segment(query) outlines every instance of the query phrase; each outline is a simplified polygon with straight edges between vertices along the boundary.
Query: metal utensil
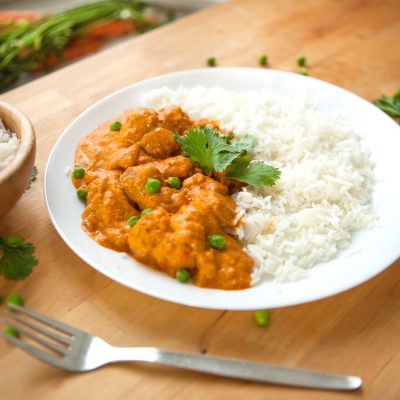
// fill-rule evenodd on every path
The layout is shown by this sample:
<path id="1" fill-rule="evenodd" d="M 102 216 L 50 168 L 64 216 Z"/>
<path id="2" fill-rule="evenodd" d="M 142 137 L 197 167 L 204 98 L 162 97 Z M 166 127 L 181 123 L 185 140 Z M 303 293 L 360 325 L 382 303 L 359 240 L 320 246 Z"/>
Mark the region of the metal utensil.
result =
<path id="1" fill-rule="evenodd" d="M 9 341 L 39 359 L 52 365 L 69 371 L 80 372 L 92 370 L 109 363 L 132 361 L 154 363 L 228 377 L 274 384 L 313 388 L 329 390 L 354 390 L 360 388 L 363 380 L 356 376 L 349 376 L 318 372 L 238 359 L 188 353 L 168 351 L 150 347 L 123 348 L 112 346 L 100 338 L 73 327 L 47 317 L 23 307 L 9 304 L 9 308 L 14 312 L 6 310 L 7 324 L 17 330 L 23 336 L 18 338 L 2 332 L 0 334 Z M 30 339 L 28 342 L 25 337 Z"/>

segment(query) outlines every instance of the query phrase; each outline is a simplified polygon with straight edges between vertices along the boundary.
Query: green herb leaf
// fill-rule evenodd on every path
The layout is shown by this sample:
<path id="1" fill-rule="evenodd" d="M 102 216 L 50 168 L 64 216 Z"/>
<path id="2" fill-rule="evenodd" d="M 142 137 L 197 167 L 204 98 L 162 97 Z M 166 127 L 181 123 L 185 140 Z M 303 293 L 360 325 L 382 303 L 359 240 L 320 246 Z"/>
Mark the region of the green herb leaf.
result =
<path id="1" fill-rule="evenodd" d="M 228 178 L 237 180 L 255 186 L 269 185 L 270 186 L 274 185 L 276 181 L 280 177 L 281 173 L 280 170 L 272 166 L 268 165 L 261 161 L 255 161 L 251 163 L 248 163 L 247 160 L 243 160 L 239 158 L 233 163 L 228 172 L 225 176 Z"/>
<path id="2" fill-rule="evenodd" d="M 222 135 L 217 133 L 216 129 L 210 126 L 203 126 L 199 128 L 189 129 L 186 135 L 182 136 L 178 134 L 174 134 L 174 138 L 180 146 L 184 154 L 189 157 L 192 161 L 199 163 L 202 169 L 205 173 L 209 173 L 213 169 L 217 171 L 222 171 L 230 165 L 232 161 L 243 153 L 251 150 L 253 146 L 253 140 L 251 136 L 245 136 L 239 139 L 230 140 L 231 135 Z"/>
<path id="3" fill-rule="evenodd" d="M 34 166 L 32 170 L 30 179 L 27 186 L 26 190 L 28 190 L 30 189 L 33 182 L 36 181 L 38 173 L 38 170 L 36 166 Z"/>
<path id="4" fill-rule="evenodd" d="M 38 260 L 33 255 L 35 249 L 33 245 L 30 243 L 25 242 L 25 239 L 19 236 L 10 236 L 5 238 L 0 237 L 0 252 L 1 256 L 0 261 L 0 274 L 4 276 L 5 278 L 14 280 L 26 278 L 32 272 L 32 268 L 38 264 Z"/>
<path id="5" fill-rule="evenodd" d="M 208 173 L 213 167 L 213 158 L 214 154 L 213 149 L 208 146 L 208 138 L 206 134 L 198 129 L 193 129 L 188 132 L 186 136 L 181 136 L 174 132 L 174 138 L 181 148 L 184 154 L 189 157 L 193 161 L 198 162 L 205 173 Z"/>
<path id="6" fill-rule="evenodd" d="M 231 140 L 230 145 L 234 147 L 236 150 L 241 152 L 243 151 L 250 152 L 253 150 L 254 144 L 254 139 L 251 135 L 246 135 L 238 139 L 235 139 Z"/>
<path id="7" fill-rule="evenodd" d="M 219 171 L 223 170 L 232 160 L 238 156 L 238 151 L 230 146 L 227 142 L 227 139 L 223 135 L 219 135 L 213 127 L 207 126 L 201 126 L 203 127 L 189 129 L 186 135 L 181 136 L 175 133 L 174 138 L 180 146 L 184 154 L 190 158 L 193 162 L 198 162 L 205 173 L 209 173 L 213 168 Z M 234 154 L 233 156 L 229 154 L 232 150 Z"/>
<path id="8" fill-rule="evenodd" d="M 20 236 L 16 235 L 12 235 L 4 239 L 7 245 L 11 247 L 17 247 L 23 244 L 25 239 Z"/>
<path id="9" fill-rule="evenodd" d="M 222 171 L 228 167 L 240 154 L 240 152 L 228 152 L 224 151 L 224 152 L 219 153 L 217 157 L 215 157 L 213 166 L 214 170 L 218 171 Z"/>
<path id="10" fill-rule="evenodd" d="M 393 118 L 400 124 L 400 90 L 397 90 L 393 96 L 391 97 L 382 95 L 380 98 L 373 100 L 373 104 L 389 115 Z"/>
<path id="11" fill-rule="evenodd" d="M 199 128 L 189 129 L 186 135 L 182 136 L 175 133 L 174 138 L 180 146 L 184 154 L 189 157 L 192 161 L 199 163 L 203 171 L 207 174 L 213 169 L 216 171 L 223 171 L 229 167 L 228 173 L 224 176 L 228 178 L 235 179 L 255 186 L 266 185 L 273 185 L 280 175 L 280 171 L 276 168 L 268 165 L 261 161 L 257 161 L 250 164 L 250 159 L 247 153 L 253 149 L 254 144 L 254 140 L 249 134 L 238 139 L 230 139 L 230 135 L 220 135 L 213 127 L 207 126 L 203 126 Z"/>

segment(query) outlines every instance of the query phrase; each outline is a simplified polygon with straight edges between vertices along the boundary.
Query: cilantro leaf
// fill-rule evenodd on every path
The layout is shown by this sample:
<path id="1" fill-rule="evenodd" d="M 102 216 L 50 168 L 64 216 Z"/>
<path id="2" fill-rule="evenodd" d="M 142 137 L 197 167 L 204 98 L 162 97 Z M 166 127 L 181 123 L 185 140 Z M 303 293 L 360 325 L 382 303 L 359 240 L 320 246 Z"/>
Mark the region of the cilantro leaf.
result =
<path id="1" fill-rule="evenodd" d="M 184 154 L 189 157 L 192 161 L 198 162 L 205 173 L 209 173 L 213 168 L 217 171 L 221 171 L 228 167 L 232 162 L 236 158 L 243 152 L 250 151 L 253 146 L 253 139 L 248 135 L 242 138 L 229 141 L 232 135 L 220 135 L 212 126 L 201 126 L 203 127 L 189 129 L 186 135 L 182 136 L 175 133 L 174 138 L 180 146 Z"/>
<path id="2" fill-rule="evenodd" d="M 219 153 L 217 157 L 216 156 L 214 160 L 214 164 L 213 168 L 217 171 L 222 171 L 226 168 L 237 158 L 240 153 L 236 152 L 233 153 L 224 151 L 224 152 Z"/>
<path id="3" fill-rule="evenodd" d="M 23 279 L 30 275 L 34 266 L 38 264 L 38 260 L 33 255 L 35 249 L 33 245 L 30 243 L 25 242 L 25 239 L 19 236 L 10 236 L 6 238 L 0 237 L 0 252 L 1 256 L 0 261 L 0 274 L 4 276 L 5 278 L 14 280 L 19 279 Z"/>
<path id="4" fill-rule="evenodd" d="M 174 138 L 180 146 L 184 154 L 189 157 L 192 161 L 198 162 L 205 173 L 209 173 L 213 169 L 220 171 L 226 168 L 232 160 L 238 156 L 238 151 L 234 149 L 234 156 L 228 156 L 232 148 L 227 142 L 227 139 L 222 135 L 218 134 L 214 127 L 206 126 L 201 126 L 203 127 L 189 129 L 186 135 L 182 136 L 175 133 Z M 221 153 L 225 155 L 220 156 Z"/>
<path id="5" fill-rule="evenodd" d="M 209 139 L 207 134 L 209 131 L 205 131 L 198 129 L 190 129 L 185 136 L 181 136 L 174 132 L 174 138 L 181 148 L 184 154 L 189 157 L 193 161 L 198 162 L 205 173 L 208 173 L 213 167 L 213 163 L 214 151 L 208 144 Z"/>
<path id="6" fill-rule="evenodd" d="M 235 139 L 231 140 L 230 144 L 236 149 L 241 152 L 245 151 L 246 152 L 251 152 L 253 149 L 254 145 L 254 141 L 253 137 L 249 135 L 246 135 L 238 139 Z"/>
<path id="7" fill-rule="evenodd" d="M 389 115 L 393 118 L 400 124 L 400 89 L 398 89 L 395 94 L 391 97 L 392 96 L 385 96 L 383 95 L 379 98 L 372 101 L 373 104 Z"/>
<path id="8" fill-rule="evenodd" d="M 33 182 L 36 181 L 38 173 L 38 170 L 36 166 L 34 166 L 32 170 L 30 179 L 27 186 L 25 190 L 29 190 L 30 189 Z"/>
<path id="9" fill-rule="evenodd" d="M 233 163 L 228 172 L 225 176 L 226 178 L 235 179 L 242 182 L 255 186 L 269 185 L 270 186 L 274 185 L 276 180 L 280 177 L 281 173 L 278 169 L 272 166 L 266 164 L 262 161 L 255 161 L 250 163 L 242 158 L 239 158 Z"/>

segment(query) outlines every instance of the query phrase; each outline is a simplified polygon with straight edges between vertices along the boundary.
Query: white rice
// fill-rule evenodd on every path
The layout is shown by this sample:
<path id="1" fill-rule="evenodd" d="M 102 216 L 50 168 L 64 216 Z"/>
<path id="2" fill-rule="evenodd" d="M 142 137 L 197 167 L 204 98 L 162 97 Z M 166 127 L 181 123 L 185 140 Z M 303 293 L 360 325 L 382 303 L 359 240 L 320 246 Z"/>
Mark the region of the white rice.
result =
<path id="1" fill-rule="evenodd" d="M 19 144 L 19 140 L 15 133 L 10 132 L 4 125 L 2 120 L 0 118 L 0 171 L 10 164 L 14 157 L 17 151 Z"/>
<path id="2" fill-rule="evenodd" d="M 163 88 L 148 92 L 142 99 L 145 107 L 158 108 L 175 104 L 180 106 L 193 118 L 217 119 L 223 129 L 234 131 L 237 136 L 251 134 L 256 140 L 254 159 L 262 160 L 281 169 L 282 175 L 274 187 L 245 187 L 233 197 L 237 204 L 239 225 L 236 231 L 246 250 L 256 260 L 252 277 L 254 283 L 262 279 L 274 279 L 279 282 L 298 280 L 307 276 L 306 270 L 318 263 L 327 261 L 350 243 L 352 232 L 361 228 L 373 226 L 376 222 L 370 208 L 373 179 L 372 174 L 373 167 L 369 159 L 369 153 L 363 149 L 361 140 L 340 116 L 319 111 L 311 105 L 312 99 L 288 99 L 275 96 L 265 91 L 234 93 L 218 88 L 197 87 L 192 89 L 182 88 L 175 90 Z"/>

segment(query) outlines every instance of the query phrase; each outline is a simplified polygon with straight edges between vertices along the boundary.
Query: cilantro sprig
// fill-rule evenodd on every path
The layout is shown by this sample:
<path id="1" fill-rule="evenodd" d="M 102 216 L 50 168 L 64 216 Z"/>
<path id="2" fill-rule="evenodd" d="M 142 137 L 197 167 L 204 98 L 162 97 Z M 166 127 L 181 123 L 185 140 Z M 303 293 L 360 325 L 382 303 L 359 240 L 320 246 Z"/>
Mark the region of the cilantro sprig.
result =
<path id="1" fill-rule="evenodd" d="M 4 238 L 0 236 L 0 274 L 6 278 L 12 280 L 23 279 L 30 275 L 32 268 L 38 264 L 38 260 L 33 255 L 35 249 L 33 244 L 26 242 L 24 238 L 15 235 Z"/>
<path id="2" fill-rule="evenodd" d="M 373 104 L 389 115 L 393 118 L 400 124 L 400 87 L 394 94 L 393 96 L 388 96 L 382 95 L 380 98 L 373 100 Z"/>
<path id="3" fill-rule="evenodd" d="M 175 133 L 174 138 L 180 146 L 183 153 L 193 161 L 198 163 L 202 169 L 204 173 L 208 174 L 211 170 L 220 171 L 226 170 L 225 177 L 247 183 L 256 186 L 268 185 L 272 186 L 280 176 L 280 171 L 276 168 L 268 165 L 261 161 L 250 162 L 247 153 L 252 151 L 254 144 L 254 140 L 249 134 L 237 139 L 232 139 L 232 135 L 221 135 L 212 126 L 201 126 L 203 127 L 189 129 L 186 135 L 182 136 Z"/>

